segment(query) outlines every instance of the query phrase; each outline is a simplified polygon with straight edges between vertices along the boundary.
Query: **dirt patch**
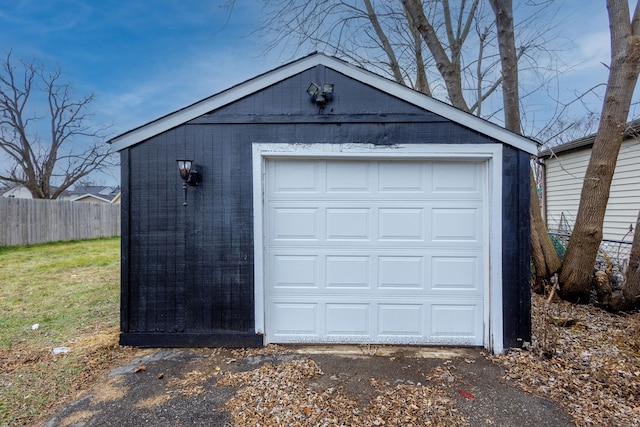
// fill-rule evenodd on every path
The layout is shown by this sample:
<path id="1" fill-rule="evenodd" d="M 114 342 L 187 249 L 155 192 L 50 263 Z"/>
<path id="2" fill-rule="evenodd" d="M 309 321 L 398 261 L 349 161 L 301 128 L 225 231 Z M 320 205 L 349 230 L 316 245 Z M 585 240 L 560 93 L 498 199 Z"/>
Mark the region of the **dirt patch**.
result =
<path id="1" fill-rule="evenodd" d="M 122 381 L 119 377 L 115 379 L 111 378 L 104 383 L 98 385 L 93 388 L 93 393 L 91 397 L 92 402 L 97 403 L 114 401 L 122 398 L 126 395 L 127 391 L 127 387 L 123 385 Z"/>
<path id="2" fill-rule="evenodd" d="M 135 404 L 135 407 L 141 409 L 148 409 L 162 405 L 166 403 L 172 397 L 168 394 L 163 395 L 157 395 L 140 401 Z"/>
<path id="3" fill-rule="evenodd" d="M 74 413 L 69 416 L 61 421 L 60 424 L 61 427 L 75 426 L 80 425 L 86 421 L 92 418 L 96 413 L 91 411 L 81 411 Z"/>

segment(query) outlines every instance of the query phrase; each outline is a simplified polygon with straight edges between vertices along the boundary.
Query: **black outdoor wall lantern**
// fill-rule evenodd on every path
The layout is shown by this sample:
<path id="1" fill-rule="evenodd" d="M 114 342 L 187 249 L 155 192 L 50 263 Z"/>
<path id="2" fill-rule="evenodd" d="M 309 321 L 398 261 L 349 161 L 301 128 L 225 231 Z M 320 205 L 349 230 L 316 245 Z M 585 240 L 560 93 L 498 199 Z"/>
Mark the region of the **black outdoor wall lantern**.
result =
<path id="1" fill-rule="evenodd" d="M 312 82 L 308 88 L 307 92 L 314 102 L 322 109 L 333 95 L 334 84 L 328 83 L 324 83 L 320 86 L 319 86 Z"/>
<path id="2" fill-rule="evenodd" d="M 193 160 L 179 159 L 178 158 L 177 163 L 180 176 L 183 180 L 184 198 L 183 206 L 187 206 L 187 190 L 188 186 L 197 186 L 200 178 L 198 171 L 193 167 Z"/>

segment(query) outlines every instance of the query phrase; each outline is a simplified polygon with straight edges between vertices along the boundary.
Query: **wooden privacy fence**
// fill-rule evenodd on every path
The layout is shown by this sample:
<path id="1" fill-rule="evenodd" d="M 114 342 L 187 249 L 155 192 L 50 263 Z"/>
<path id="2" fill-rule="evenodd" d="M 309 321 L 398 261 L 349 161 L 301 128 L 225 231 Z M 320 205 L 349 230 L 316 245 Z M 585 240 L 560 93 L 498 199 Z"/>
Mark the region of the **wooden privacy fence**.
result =
<path id="1" fill-rule="evenodd" d="M 120 235 L 120 204 L 61 201 L 55 200 L 38 200 L 0 197 L 0 246 L 7 246 L 28 245 L 48 242 L 98 238 L 116 236 Z"/>

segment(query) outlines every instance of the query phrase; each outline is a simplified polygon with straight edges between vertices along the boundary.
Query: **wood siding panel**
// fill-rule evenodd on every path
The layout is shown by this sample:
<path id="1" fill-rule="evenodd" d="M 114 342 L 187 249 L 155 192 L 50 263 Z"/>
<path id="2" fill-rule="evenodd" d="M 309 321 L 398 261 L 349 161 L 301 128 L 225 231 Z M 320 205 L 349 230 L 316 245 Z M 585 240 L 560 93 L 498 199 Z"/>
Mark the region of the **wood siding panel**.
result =
<path id="1" fill-rule="evenodd" d="M 523 343 L 531 341 L 531 299 L 529 282 L 530 248 L 530 233 L 529 210 L 530 199 L 529 182 L 529 164 L 530 158 L 528 154 L 509 147 L 503 146 L 503 213 L 502 246 L 503 255 L 502 259 L 503 267 L 502 277 L 503 283 L 503 334 L 505 348 L 514 347 L 521 347 Z"/>
<path id="2" fill-rule="evenodd" d="M 630 224 L 635 224 L 640 204 L 640 143 L 636 140 L 628 140 L 623 143 L 619 154 L 608 203 L 603 226 L 603 238 L 610 240 L 620 240 L 631 241 L 633 235 L 628 233 Z M 583 181 L 590 154 L 590 149 L 560 154 L 559 158 L 552 158 L 545 161 L 546 169 L 546 188 L 547 224 L 550 231 L 556 231 L 562 214 L 573 226 L 577 213 Z"/>

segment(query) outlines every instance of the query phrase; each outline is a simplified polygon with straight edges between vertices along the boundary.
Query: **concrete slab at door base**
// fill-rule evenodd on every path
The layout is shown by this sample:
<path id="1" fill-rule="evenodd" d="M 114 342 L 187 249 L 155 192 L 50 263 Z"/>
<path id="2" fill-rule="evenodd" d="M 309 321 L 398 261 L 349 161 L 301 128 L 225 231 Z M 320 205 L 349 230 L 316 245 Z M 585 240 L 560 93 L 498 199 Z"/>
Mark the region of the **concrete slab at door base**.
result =
<path id="1" fill-rule="evenodd" d="M 304 355 L 337 355 L 343 357 L 368 357 L 370 356 L 393 357 L 401 355 L 403 357 L 433 359 L 449 359 L 457 357 L 467 357 L 468 355 L 477 353 L 477 349 L 464 347 L 411 346 L 405 345 L 400 346 L 384 345 L 348 345 L 344 344 L 328 345 L 296 345 L 291 344 L 283 346 L 289 352 Z"/>

